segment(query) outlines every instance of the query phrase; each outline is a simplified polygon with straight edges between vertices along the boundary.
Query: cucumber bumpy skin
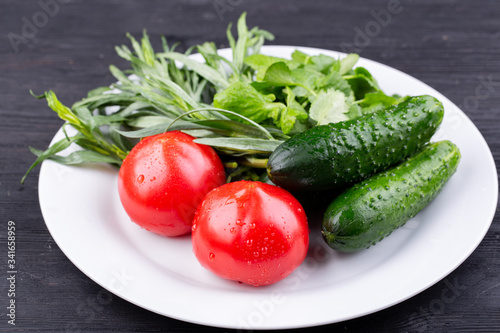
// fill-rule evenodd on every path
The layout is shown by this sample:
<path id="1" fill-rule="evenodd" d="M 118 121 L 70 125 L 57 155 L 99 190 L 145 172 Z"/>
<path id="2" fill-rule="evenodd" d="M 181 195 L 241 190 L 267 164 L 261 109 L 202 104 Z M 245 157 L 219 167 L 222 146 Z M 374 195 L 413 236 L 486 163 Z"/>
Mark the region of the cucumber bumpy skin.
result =
<path id="1" fill-rule="evenodd" d="M 425 145 L 436 131 L 444 116 L 443 104 L 433 97 L 425 95 L 411 97 L 395 106 L 345 122 L 316 126 L 291 138 L 276 148 L 269 158 L 267 169 L 270 180 L 277 185 L 291 191 L 328 189 L 333 188 L 342 189 L 400 162 Z"/>
<path id="2" fill-rule="evenodd" d="M 364 180 L 345 191 L 332 202 L 325 213 L 322 225 L 323 238 L 332 249 L 344 252 L 352 252 L 364 249 L 378 242 L 390 234 L 394 230 L 403 225 L 431 202 L 441 190 L 457 169 L 461 156 L 458 147 L 449 141 L 441 141 L 428 145 L 421 151 L 394 168 Z"/>

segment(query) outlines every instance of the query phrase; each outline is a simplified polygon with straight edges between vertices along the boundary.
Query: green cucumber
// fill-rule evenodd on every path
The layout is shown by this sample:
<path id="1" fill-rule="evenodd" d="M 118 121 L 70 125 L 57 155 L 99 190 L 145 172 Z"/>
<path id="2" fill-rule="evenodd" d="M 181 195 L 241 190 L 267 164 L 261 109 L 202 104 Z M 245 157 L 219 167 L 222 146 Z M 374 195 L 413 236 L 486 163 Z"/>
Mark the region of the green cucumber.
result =
<path id="1" fill-rule="evenodd" d="M 444 114 L 442 103 L 433 97 L 425 95 L 409 98 L 395 106 L 345 122 L 316 126 L 287 140 L 272 153 L 267 164 L 267 170 L 270 180 L 277 185 L 291 191 L 304 190 L 318 190 L 334 188 L 344 188 L 400 162 L 415 152 L 428 142 L 442 121 Z"/>
<path id="2" fill-rule="evenodd" d="M 330 247 L 336 250 L 344 252 L 352 252 L 367 248 L 387 236 L 394 230 L 403 225 L 431 202 L 441 190 L 457 169 L 460 159 L 460 153 L 458 147 L 449 141 L 440 141 L 426 146 L 423 150 L 409 158 L 398 166 L 364 180 L 343 192 L 327 207 L 322 224 L 322 231 L 323 237 Z"/>

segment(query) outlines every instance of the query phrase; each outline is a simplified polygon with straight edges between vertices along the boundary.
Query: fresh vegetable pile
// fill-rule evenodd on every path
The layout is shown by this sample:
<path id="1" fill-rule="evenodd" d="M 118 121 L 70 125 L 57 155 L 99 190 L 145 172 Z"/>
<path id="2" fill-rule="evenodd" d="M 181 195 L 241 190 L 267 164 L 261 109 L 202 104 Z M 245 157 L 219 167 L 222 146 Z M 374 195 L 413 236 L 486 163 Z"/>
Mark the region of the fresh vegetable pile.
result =
<path id="1" fill-rule="evenodd" d="M 341 192 L 326 210 L 322 228 L 323 238 L 333 248 L 340 251 L 358 251 L 376 243 L 419 212 L 436 196 L 456 170 L 460 157 L 459 149 L 450 142 L 428 143 L 444 118 L 443 104 L 431 96 L 390 96 L 385 94 L 367 69 L 355 66 L 359 57 L 354 53 L 338 59 L 323 54 L 312 56 L 296 50 L 289 59 L 263 55 L 260 50 L 265 41 L 274 39 L 272 34 L 256 27 L 248 30 L 244 13 L 237 23 L 237 38 L 233 37 L 231 24 L 226 31 L 232 54 L 232 60 L 220 56 L 214 42 L 191 47 L 182 53 L 162 39 L 162 52 L 155 52 L 145 31 L 140 42 L 128 35 L 133 49 L 124 46 L 116 47 L 117 54 L 131 63 L 131 69 L 124 71 L 110 65 L 110 71 L 118 81 L 111 86 L 94 89 L 83 99 L 70 107 L 63 105 L 51 90 L 41 95 L 64 122 L 65 137 L 44 151 L 29 148 L 38 157 L 27 173 L 47 158 L 68 165 L 88 163 L 109 163 L 119 168 L 118 191 L 123 206 L 131 220 L 147 230 L 163 236 L 179 236 L 191 233 L 194 253 L 201 264 L 219 276 L 257 286 L 275 283 L 290 274 L 306 257 L 309 241 L 308 221 L 303 206 L 296 198 L 303 192 Z M 74 143 L 81 148 L 65 156 L 58 154 Z M 71 137 L 65 129 L 69 125 L 77 131 Z"/>

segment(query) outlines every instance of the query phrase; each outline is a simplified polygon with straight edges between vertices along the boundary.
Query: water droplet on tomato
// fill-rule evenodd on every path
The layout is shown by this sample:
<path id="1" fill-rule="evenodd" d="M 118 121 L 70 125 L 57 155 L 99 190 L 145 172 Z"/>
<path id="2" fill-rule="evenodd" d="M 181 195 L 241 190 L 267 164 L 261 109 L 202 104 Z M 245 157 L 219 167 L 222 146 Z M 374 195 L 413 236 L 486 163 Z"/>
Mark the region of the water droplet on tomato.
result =
<path id="1" fill-rule="evenodd" d="M 210 254 L 209 252 L 209 260 L 212 261 L 215 259 L 215 254 L 211 252 Z"/>
<path id="2" fill-rule="evenodd" d="M 192 227 L 192 232 L 194 232 L 197 228 L 197 224 L 193 224 Z"/>
<path id="3" fill-rule="evenodd" d="M 139 175 L 137 178 L 137 181 L 140 183 L 138 184 L 142 184 L 144 180 L 144 175 Z"/>
<path id="4" fill-rule="evenodd" d="M 251 247 L 253 243 L 253 239 L 250 239 L 246 240 L 246 246 L 250 247 L 250 245 Z"/>
<path id="5" fill-rule="evenodd" d="M 230 230 L 230 233 L 235 234 L 236 232 L 236 228 L 232 227 Z"/>
<path id="6" fill-rule="evenodd" d="M 242 226 L 246 224 L 242 221 L 238 219 L 236 222 L 236 223 L 238 226 Z"/>
<path id="7" fill-rule="evenodd" d="M 233 198 L 228 198 L 225 203 L 225 205 L 230 205 L 236 203 L 236 200 Z"/>
<path id="8" fill-rule="evenodd" d="M 254 252 L 253 253 L 254 257 L 259 257 L 260 253 L 256 251 Z"/>
<path id="9" fill-rule="evenodd" d="M 289 241 L 290 239 L 291 241 L 292 237 L 291 235 L 287 235 L 286 237 Z"/>
<path id="10" fill-rule="evenodd" d="M 301 210 L 303 209 L 299 208 L 298 207 L 297 212 L 301 213 L 303 211 Z"/>
<path id="11" fill-rule="evenodd" d="M 250 229 L 254 229 L 255 227 L 255 223 L 250 223 L 249 226 Z"/>
<path id="12" fill-rule="evenodd" d="M 268 248 L 267 247 L 263 247 L 261 250 L 262 254 L 266 254 L 268 250 Z"/>

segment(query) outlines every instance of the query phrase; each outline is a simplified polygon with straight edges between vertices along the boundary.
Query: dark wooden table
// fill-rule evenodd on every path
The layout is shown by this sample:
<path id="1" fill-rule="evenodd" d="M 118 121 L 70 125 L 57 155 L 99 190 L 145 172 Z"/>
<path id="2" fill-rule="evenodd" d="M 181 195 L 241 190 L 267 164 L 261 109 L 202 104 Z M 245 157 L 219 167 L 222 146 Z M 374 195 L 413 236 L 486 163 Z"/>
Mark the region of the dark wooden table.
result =
<path id="1" fill-rule="evenodd" d="M 84 96 L 89 89 L 112 83 L 107 65 L 115 64 L 122 68 L 126 65 L 115 53 L 113 46 L 126 43 L 125 32 L 138 36 L 145 27 L 156 44 L 162 34 L 171 42 L 180 42 L 183 48 L 209 40 L 215 41 L 219 46 L 227 46 L 225 30 L 228 23 L 237 19 L 241 12 L 248 11 L 248 23 L 272 31 L 276 36 L 274 44 L 307 46 L 355 52 L 403 71 L 434 87 L 463 109 L 479 129 L 489 145 L 498 166 L 500 159 L 500 3 L 494 0 L 486 1 L 446 0 L 402 1 L 290 1 L 264 0 L 116 1 L 49 0 L 33 1 L 0 0 L 0 210 L 1 214 L 0 289 L 0 331 L 95 332 L 119 331 L 142 332 L 170 331 L 174 332 L 229 331 L 196 325 L 157 315 L 109 294 L 104 302 L 97 302 L 104 291 L 69 261 L 54 242 L 45 225 L 38 202 L 38 167 L 22 186 L 19 181 L 33 159 L 27 145 L 45 148 L 62 123 L 44 103 L 29 96 L 29 88 L 37 94 L 52 88 L 67 105 Z M 430 288 L 406 301 L 371 315 L 327 326 L 328 331 L 367 332 L 399 331 L 404 332 L 450 332 L 454 331 L 487 332 L 500 331 L 500 217 L 497 210 L 492 226 L 477 250 L 451 274 Z M 8 325 L 7 229 L 8 221 L 15 221 L 17 237 L 16 326 Z M 488 81 L 488 96 L 478 95 L 478 87 Z M 460 287 L 453 298 L 448 295 L 450 283 Z M 307 329 L 319 332 L 326 327 Z"/>

